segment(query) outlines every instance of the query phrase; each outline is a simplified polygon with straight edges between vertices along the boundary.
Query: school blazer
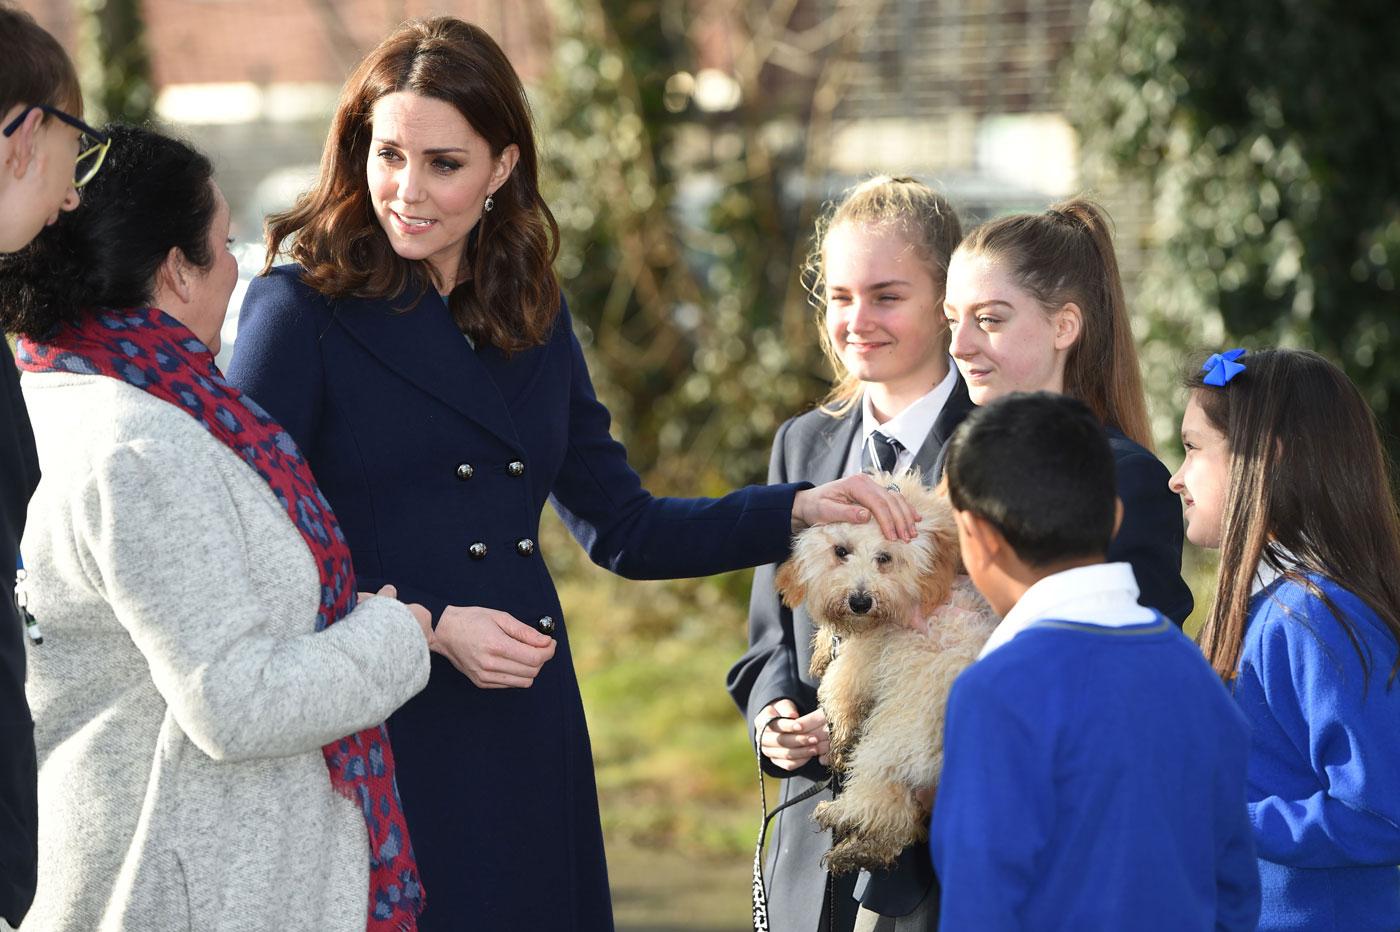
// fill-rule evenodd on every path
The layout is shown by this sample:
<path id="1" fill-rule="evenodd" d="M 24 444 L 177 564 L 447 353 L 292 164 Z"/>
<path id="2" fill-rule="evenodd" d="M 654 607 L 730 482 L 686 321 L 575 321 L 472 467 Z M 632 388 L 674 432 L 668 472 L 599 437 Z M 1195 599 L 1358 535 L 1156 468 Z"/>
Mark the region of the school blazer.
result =
<path id="1" fill-rule="evenodd" d="M 757 568 L 752 588 L 749 621 L 749 649 L 728 673 L 727 688 L 749 725 L 752 744 L 752 722 L 766 704 L 781 698 L 792 699 L 803 715 L 817 708 L 817 681 L 809 672 L 814 625 L 805 607 L 794 611 L 781 604 L 774 585 L 775 564 Z M 770 921 L 775 932 L 814 932 L 818 927 L 827 875 L 819 863 L 830 847 L 830 833 L 818 831 L 810 816 L 817 803 L 832 796 L 827 791 L 782 812 L 775 820 L 765 876 L 769 883 Z M 805 481 L 818 483 L 840 478 L 861 422 L 859 404 L 839 419 L 814 410 L 785 422 L 774 439 L 768 482 Z M 917 906 L 935 880 L 926 844 L 906 848 L 894 870 L 862 876 L 855 892 L 864 906 L 886 915 L 905 915 Z M 934 482 L 944 446 L 972 407 L 963 378 L 957 373 L 953 391 L 912 463 Z M 814 761 L 794 773 L 781 770 L 761 759 L 766 773 L 784 779 L 780 800 L 786 802 L 829 776 L 829 770 Z"/>

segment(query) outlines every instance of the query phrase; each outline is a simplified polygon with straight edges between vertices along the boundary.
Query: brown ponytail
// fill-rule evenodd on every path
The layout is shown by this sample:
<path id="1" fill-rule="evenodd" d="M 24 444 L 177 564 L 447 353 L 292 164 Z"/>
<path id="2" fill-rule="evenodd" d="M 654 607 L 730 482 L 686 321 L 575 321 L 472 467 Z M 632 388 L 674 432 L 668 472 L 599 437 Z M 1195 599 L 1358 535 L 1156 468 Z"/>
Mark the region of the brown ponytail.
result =
<path id="1" fill-rule="evenodd" d="M 1006 264 L 1017 284 L 1049 310 L 1074 302 L 1083 315 L 1080 337 L 1067 353 L 1064 392 L 1086 403 L 1103 424 L 1113 427 L 1148 449 L 1153 449 L 1140 370 L 1107 214 L 1098 205 L 1080 197 L 1053 205 L 1043 213 L 1016 215 L 993 220 L 972 231 L 958 251 L 992 257 Z"/>

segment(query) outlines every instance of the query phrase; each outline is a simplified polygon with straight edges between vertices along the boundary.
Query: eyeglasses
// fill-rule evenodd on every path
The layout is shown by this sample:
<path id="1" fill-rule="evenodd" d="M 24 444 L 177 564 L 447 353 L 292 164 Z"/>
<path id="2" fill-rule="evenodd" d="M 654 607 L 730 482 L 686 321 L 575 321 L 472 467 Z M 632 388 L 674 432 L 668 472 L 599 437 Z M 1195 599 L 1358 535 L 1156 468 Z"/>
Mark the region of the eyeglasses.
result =
<path id="1" fill-rule="evenodd" d="M 80 150 L 76 160 L 74 175 L 74 188 L 81 188 L 92 180 L 102 165 L 110 146 L 110 138 L 77 118 L 49 105 L 33 105 L 26 108 L 3 129 L 3 135 L 8 138 L 16 131 L 31 111 L 37 109 L 79 130 L 80 134 Z"/>

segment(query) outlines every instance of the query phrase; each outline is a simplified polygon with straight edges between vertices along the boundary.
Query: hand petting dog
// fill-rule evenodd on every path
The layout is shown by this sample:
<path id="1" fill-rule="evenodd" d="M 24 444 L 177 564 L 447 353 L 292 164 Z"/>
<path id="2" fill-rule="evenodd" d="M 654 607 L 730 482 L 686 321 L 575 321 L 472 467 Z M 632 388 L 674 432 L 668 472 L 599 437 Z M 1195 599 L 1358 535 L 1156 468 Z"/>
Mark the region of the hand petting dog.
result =
<path id="1" fill-rule="evenodd" d="M 826 524 L 863 524 L 873 517 L 884 537 L 892 541 L 912 541 L 917 535 L 918 513 L 907 499 L 881 485 L 870 475 L 861 473 L 798 492 L 794 499 L 792 513 L 792 529 L 795 534 L 811 526 Z"/>

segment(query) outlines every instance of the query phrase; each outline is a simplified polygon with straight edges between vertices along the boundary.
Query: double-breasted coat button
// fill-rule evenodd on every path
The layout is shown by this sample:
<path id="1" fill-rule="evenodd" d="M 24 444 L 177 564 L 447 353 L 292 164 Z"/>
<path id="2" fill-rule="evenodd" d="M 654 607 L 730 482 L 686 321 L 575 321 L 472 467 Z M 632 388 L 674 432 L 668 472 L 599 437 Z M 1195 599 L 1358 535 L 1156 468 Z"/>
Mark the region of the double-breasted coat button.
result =
<path id="1" fill-rule="evenodd" d="M 551 616 L 543 616 L 537 622 L 537 627 L 540 632 L 547 635 L 553 635 L 555 628 L 555 623 Z"/>
<path id="2" fill-rule="evenodd" d="M 479 541 L 471 544 L 467 550 L 472 559 L 477 560 L 484 559 L 488 551 L 486 544 Z"/>
<path id="3" fill-rule="evenodd" d="M 522 461 L 516 460 L 507 464 L 507 471 L 510 476 L 515 477 L 521 477 L 525 471 L 525 465 Z"/>
<path id="4" fill-rule="evenodd" d="M 526 538 L 518 541 L 516 545 L 517 553 L 522 556 L 529 556 L 535 551 L 535 543 L 530 539 Z"/>
<path id="5" fill-rule="evenodd" d="M 472 478 L 474 474 L 474 468 L 471 464 L 463 463 L 457 466 L 455 472 L 457 478 L 464 481 Z"/>

